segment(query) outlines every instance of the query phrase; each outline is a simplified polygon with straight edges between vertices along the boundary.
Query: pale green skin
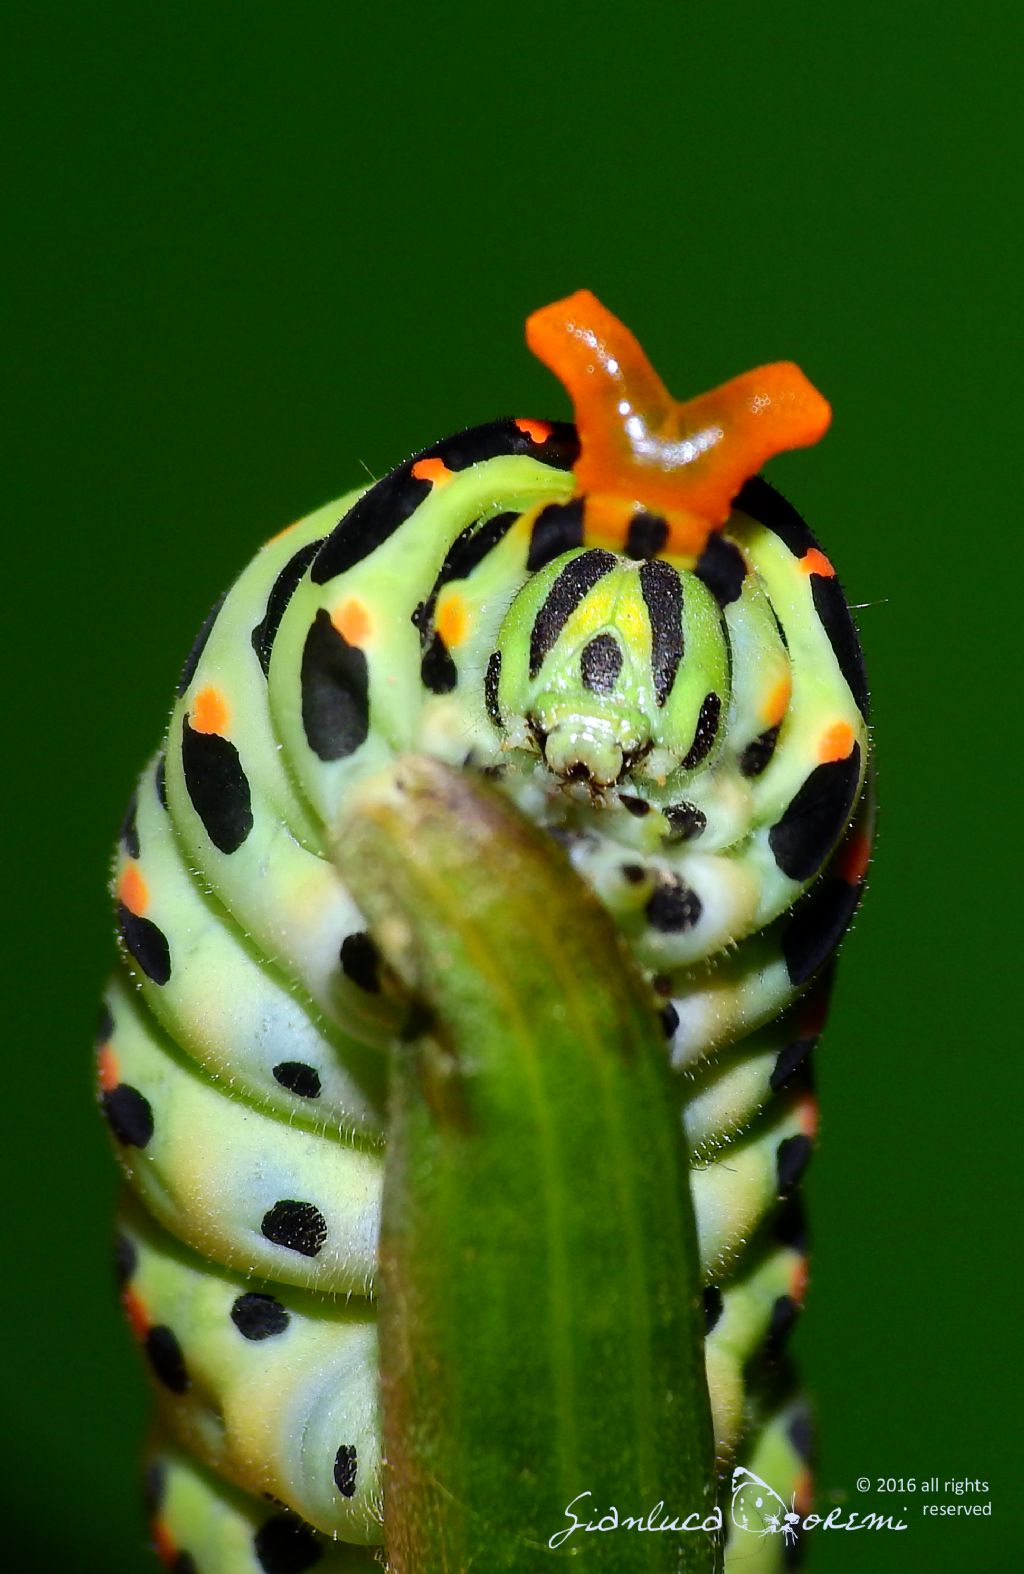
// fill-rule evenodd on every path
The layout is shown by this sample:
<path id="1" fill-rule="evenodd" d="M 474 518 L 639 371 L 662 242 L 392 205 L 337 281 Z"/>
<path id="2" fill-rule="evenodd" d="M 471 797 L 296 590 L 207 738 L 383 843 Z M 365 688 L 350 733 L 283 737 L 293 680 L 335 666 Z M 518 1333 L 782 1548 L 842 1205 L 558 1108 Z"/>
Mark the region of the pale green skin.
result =
<path id="1" fill-rule="evenodd" d="M 530 614 L 564 559 L 530 578 L 525 566 L 530 510 L 571 494 L 571 476 L 525 456 L 480 462 L 435 489 L 384 545 L 326 586 L 302 578 L 281 619 L 267 681 L 249 640 L 281 568 L 302 545 L 325 535 L 359 494 L 326 506 L 262 548 L 229 593 L 169 727 L 164 811 L 149 767 L 139 786 L 137 822 L 148 918 L 168 937 L 174 969 L 166 984 L 153 983 L 130 956 L 110 989 L 118 1077 L 150 1101 L 156 1128 L 145 1148 L 116 1144 L 129 1184 L 158 1224 L 128 1206 L 121 1225 L 140 1253 L 132 1284 L 150 1324 L 173 1327 L 194 1383 L 183 1398 L 158 1388 L 163 1424 L 239 1489 L 280 1499 L 325 1535 L 368 1545 L 382 1539 L 373 1300 L 385 1128 L 385 1053 L 405 1010 L 394 990 L 369 995 L 338 968 L 341 940 L 366 928 L 330 857 L 329 835 L 355 788 L 410 749 L 459 765 L 503 767 L 500 788 L 535 822 L 567 835 L 571 863 L 612 915 L 638 963 L 680 1014 L 671 1047 L 682 1117 L 695 1158 L 691 1186 L 704 1282 L 722 1286 L 725 1310 L 705 1346 L 718 1461 L 725 1470 L 744 1443 L 743 1372 L 762 1344 L 776 1297 L 792 1280 L 799 1254 L 772 1241 L 764 1221 L 775 1205 L 778 1144 L 806 1129 L 807 1100 L 768 1087 L 777 1054 L 794 1033 L 785 1015 L 807 986 L 790 982 L 777 929 L 810 882 L 789 879 L 773 859 L 768 834 L 812 768 L 823 728 L 848 725 L 866 759 L 868 730 L 812 605 L 809 580 L 778 536 L 739 514 L 726 527 L 751 566 L 741 597 L 724 610 L 733 655 L 730 692 L 718 606 L 685 565 L 687 655 L 664 707 L 654 704 L 648 681 L 650 633 L 637 602 L 634 565 L 623 557 L 604 611 L 584 603 L 532 682 L 525 671 Z M 301 652 L 316 612 L 354 600 L 369 614 L 370 738 L 352 757 L 327 763 L 313 754 L 302 727 Z M 223 696 L 250 790 L 253 830 L 229 855 L 213 846 L 187 792 L 180 757 L 181 724 L 209 685 Z M 471 633 L 452 653 L 460 676 L 453 694 L 427 694 L 420 679 L 420 639 L 412 620 L 454 540 L 468 524 L 509 510 L 525 514 L 468 580 L 457 583 Z M 258 1568 L 242 1549 L 258 1511 L 176 1456 L 160 1521 L 205 1573 Z M 526 717 L 575 742 L 553 758 L 564 768 L 581 741 L 599 780 L 615 763 L 608 741 L 654 743 L 635 775 L 602 793 L 566 783 L 540 759 Z M 259 1222 L 278 1198 L 313 1198 L 327 1220 L 328 1245 L 309 1257 L 265 1239 Z M 622 689 L 610 703 L 575 679 L 580 639 L 613 628 L 625 649 Z M 751 781 L 737 769 L 742 750 L 764 729 L 763 696 L 784 671 L 792 676 L 792 698 L 771 764 Z M 255 1344 L 238 1336 L 224 1314 L 242 1290 L 271 1293 L 291 1315 L 287 1333 Z M 683 933 L 655 929 L 644 914 L 656 882 L 676 876 L 700 897 L 701 918 Z M 719 744 L 696 771 L 680 772 L 702 696 L 714 686 L 725 700 Z M 275 1064 L 298 1061 L 317 1070 L 322 1088 L 316 1101 L 291 1093 L 272 1076 Z M 697 842 L 673 842 L 663 808 L 684 799 L 707 817 Z M 334 1440 L 358 1446 L 357 1490 L 347 1498 L 331 1485 Z M 482 675 L 492 649 L 502 649 L 501 732 L 487 716 Z M 773 1485 L 789 1493 L 800 1465 L 791 1446 L 775 1443 Z M 651 805 L 638 819 L 619 802 L 618 789 Z M 369 1566 L 365 1555 L 329 1552 L 339 1568 Z M 640 881 L 623 877 L 625 864 L 643 869 Z M 122 846 L 114 878 L 132 861 Z"/>

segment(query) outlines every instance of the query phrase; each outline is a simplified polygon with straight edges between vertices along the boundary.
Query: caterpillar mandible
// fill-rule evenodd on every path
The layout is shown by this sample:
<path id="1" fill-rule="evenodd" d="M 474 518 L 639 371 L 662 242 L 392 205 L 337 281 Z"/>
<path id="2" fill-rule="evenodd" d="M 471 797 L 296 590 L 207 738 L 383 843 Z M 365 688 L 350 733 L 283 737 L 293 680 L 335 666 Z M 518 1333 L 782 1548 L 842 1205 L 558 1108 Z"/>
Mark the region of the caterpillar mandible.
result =
<path id="1" fill-rule="evenodd" d="M 809 1417 L 780 1352 L 801 1304 L 807 1263 L 797 1190 L 816 1129 L 808 1060 L 825 1018 L 831 960 L 862 892 L 870 842 L 867 691 L 857 635 L 832 564 L 796 511 L 756 472 L 776 452 L 816 441 L 829 423 L 829 407 L 793 365 L 766 366 L 685 405 L 674 402 L 628 331 L 584 291 L 532 316 L 527 341 L 571 392 L 577 423 L 504 419 L 435 443 L 368 488 L 323 507 L 270 540 L 207 617 L 185 664 L 165 741 L 142 775 L 121 829 L 113 878 L 122 963 L 106 991 L 98 1036 L 99 1096 L 127 1182 L 116 1259 L 124 1308 L 151 1370 L 160 1410 L 149 1474 L 154 1545 L 170 1568 L 203 1573 L 376 1567 L 383 1508 L 374 1288 L 387 1115 L 385 1050 L 407 1027 L 401 986 L 339 874 L 330 838 L 346 802 L 395 758 L 418 753 L 486 780 L 519 814 L 548 832 L 615 922 L 660 1020 L 688 1145 L 706 1317 L 705 1365 L 723 1493 L 737 1460 L 799 1505 L 809 1494 Z M 780 1568 L 784 1539 L 745 1540 L 743 1569 Z"/>

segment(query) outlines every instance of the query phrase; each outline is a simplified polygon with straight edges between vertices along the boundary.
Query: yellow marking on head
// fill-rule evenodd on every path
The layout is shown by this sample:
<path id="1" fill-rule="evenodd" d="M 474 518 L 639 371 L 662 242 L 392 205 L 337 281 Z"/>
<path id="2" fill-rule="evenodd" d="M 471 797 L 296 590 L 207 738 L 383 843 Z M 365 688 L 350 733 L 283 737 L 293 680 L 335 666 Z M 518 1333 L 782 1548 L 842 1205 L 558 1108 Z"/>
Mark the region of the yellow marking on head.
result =
<path id="1" fill-rule="evenodd" d="M 603 577 L 588 593 L 580 605 L 574 610 L 567 623 L 567 629 L 572 631 L 574 637 L 585 636 L 589 639 L 611 623 L 618 621 L 617 614 L 622 586 L 618 576 L 614 572 Z"/>
<path id="2" fill-rule="evenodd" d="M 628 592 L 621 597 L 615 612 L 615 624 L 628 644 L 631 652 L 643 651 L 649 639 L 648 626 L 648 613 L 637 583 L 632 595 Z"/>

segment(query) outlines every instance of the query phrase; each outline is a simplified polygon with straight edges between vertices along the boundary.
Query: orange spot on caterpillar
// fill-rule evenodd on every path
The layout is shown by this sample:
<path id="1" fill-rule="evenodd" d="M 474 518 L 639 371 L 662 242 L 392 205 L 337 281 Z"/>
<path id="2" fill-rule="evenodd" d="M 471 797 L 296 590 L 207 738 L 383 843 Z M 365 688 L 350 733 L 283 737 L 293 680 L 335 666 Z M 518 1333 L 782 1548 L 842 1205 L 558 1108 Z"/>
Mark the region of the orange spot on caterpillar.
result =
<path id="1" fill-rule="evenodd" d="M 141 917 L 145 913 L 149 900 L 148 886 L 135 860 L 129 860 L 123 868 L 117 887 L 118 900 L 133 914 Z"/>
<path id="2" fill-rule="evenodd" d="M 550 437 L 552 432 L 551 423 L 526 419 L 515 419 L 514 424 L 520 431 L 530 438 L 531 442 L 538 445 L 545 443 Z"/>
<path id="3" fill-rule="evenodd" d="M 815 574 L 821 577 L 835 577 L 835 570 L 829 559 L 817 548 L 811 547 L 799 561 L 800 570 L 806 575 Z"/>
<path id="4" fill-rule="evenodd" d="M 582 448 L 574 470 L 578 491 L 625 498 L 656 513 L 685 515 L 680 538 L 671 542 L 673 551 L 699 552 L 711 532 L 723 526 L 742 484 L 776 453 L 818 441 L 828 426 L 831 412 L 827 403 L 793 363 L 777 363 L 756 369 L 686 403 L 674 400 L 651 366 L 637 340 L 589 291 L 579 291 L 530 315 L 525 332 L 530 349 L 561 380 L 572 398 Z"/>
<path id="5" fill-rule="evenodd" d="M 813 1476 L 809 1469 L 803 1469 L 794 1483 L 794 1495 L 795 1511 L 803 1518 L 811 1513 L 813 1506 Z"/>
<path id="6" fill-rule="evenodd" d="M 797 1109 L 799 1123 L 803 1135 L 813 1140 L 816 1136 L 818 1128 L 818 1103 L 814 1094 L 806 1093 L 798 1100 Z"/>
<path id="7" fill-rule="evenodd" d="M 818 748 L 818 759 L 820 763 L 828 763 L 846 759 L 852 751 L 855 740 L 854 730 L 851 725 L 845 722 L 836 722 L 821 737 Z"/>
<path id="8" fill-rule="evenodd" d="M 787 673 L 772 686 L 762 707 L 762 717 L 767 727 L 774 727 L 781 722 L 789 705 L 792 689 L 791 675 Z"/>
<path id="9" fill-rule="evenodd" d="M 115 1053 L 111 1044 L 105 1044 L 99 1051 L 97 1057 L 97 1066 L 98 1084 L 101 1092 L 108 1092 L 117 1087 L 120 1081 L 119 1064 Z"/>
<path id="10" fill-rule="evenodd" d="M 866 832 L 859 832 L 841 850 L 836 871 L 842 879 L 852 885 L 860 883 L 865 877 L 871 853 L 871 836 Z"/>
<path id="11" fill-rule="evenodd" d="M 151 1530 L 155 1552 L 162 1563 L 171 1569 L 178 1558 L 178 1549 L 170 1533 L 161 1521 L 157 1519 L 152 1522 Z"/>
<path id="12" fill-rule="evenodd" d="M 204 733 L 223 735 L 227 729 L 229 713 L 226 700 L 221 691 L 212 686 L 207 686 L 196 695 L 191 712 L 191 723 L 193 730 Z"/>
<path id="13" fill-rule="evenodd" d="M 148 1314 L 144 1304 L 138 1294 L 128 1285 L 121 1291 L 121 1301 L 132 1332 L 135 1338 L 141 1342 L 145 1338 L 150 1326 Z"/>
<path id="14" fill-rule="evenodd" d="M 453 474 L 440 458 L 427 458 L 417 461 L 412 467 L 412 477 L 421 480 L 427 480 L 436 486 L 445 483 L 451 479 Z"/>
<path id="15" fill-rule="evenodd" d="M 806 1294 L 808 1279 L 808 1263 L 806 1257 L 801 1256 L 794 1264 L 789 1282 L 788 1293 L 798 1306 L 803 1304 Z"/>
<path id="16" fill-rule="evenodd" d="M 331 621 L 336 629 L 351 646 L 363 646 L 371 632 L 371 621 L 365 606 L 356 600 L 349 600 L 341 605 L 332 615 Z"/>
<path id="17" fill-rule="evenodd" d="M 436 620 L 436 628 L 446 646 L 450 649 L 456 647 L 465 639 L 469 626 L 469 616 L 464 600 L 459 595 L 447 595 L 439 605 Z"/>

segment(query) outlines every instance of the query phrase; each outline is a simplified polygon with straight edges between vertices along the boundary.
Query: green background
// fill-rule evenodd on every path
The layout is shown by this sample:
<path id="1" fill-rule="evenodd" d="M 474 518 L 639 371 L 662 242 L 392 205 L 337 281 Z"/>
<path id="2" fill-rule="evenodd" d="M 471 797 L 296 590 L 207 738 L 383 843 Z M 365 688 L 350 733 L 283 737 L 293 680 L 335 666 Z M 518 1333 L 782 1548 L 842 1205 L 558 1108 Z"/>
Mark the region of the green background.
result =
<path id="1" fill-rule="evenodd" d="M 1020 93 L 1010 7 L 799 3 L 350 7 L 323 4 L 135 6 L 17 6 L 9 23 L 9 186 L 7 435 L 13 440 L 4 546 L 8 679 L 5 1181 L 5 1529 L 25 1568 L 147 1569 L 135 1484 L 146 1394 L 109 1288 L 109 1224 L 115 1173 L 91 1101 L 89 1053 L 96 995 L 113 951 L 104 886 L 108 850 L 135 773 L 159 736 L 177 667 L 207 606 L 265 535 L 442 434 L 502 413 L 567 414 L 566 400 L 521 342 L 528 310 L 585 285 L 628 321 L 680 397 L 770 358 L 796 358 L 835 405 L 828 441 L 769 469 L 818 530 L 859 612 L 873 686 L 882 817 L 871 891 L 846 952 L 819 1069 L 823 1142 L 809 1181 L 816 1235 L 812 1296 L 797 1345 L 821 1412 L 820 1501 L 911 1511 L 907 1534 L 817 1535 L 814 1570 L 1003 1570 L 1015 1565 L 1012 1357 L 1019 1333 L 1016 1260 L 1019 996 L 1007 925 L 1018 906 L 1006 830 L 1017 814 L 1018 480 L 1008 458 L 1019 428 L 1020 374 L 1006 346 L 1020 266 L 1010 161 Z M 915 1497 L 857 1498 L 858 1476 L 979 1477 L 990 1482 L 991 1520 L 922 1521 Z"/>

